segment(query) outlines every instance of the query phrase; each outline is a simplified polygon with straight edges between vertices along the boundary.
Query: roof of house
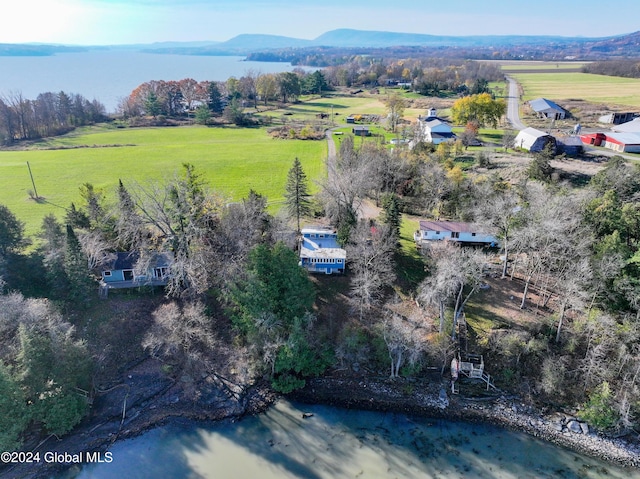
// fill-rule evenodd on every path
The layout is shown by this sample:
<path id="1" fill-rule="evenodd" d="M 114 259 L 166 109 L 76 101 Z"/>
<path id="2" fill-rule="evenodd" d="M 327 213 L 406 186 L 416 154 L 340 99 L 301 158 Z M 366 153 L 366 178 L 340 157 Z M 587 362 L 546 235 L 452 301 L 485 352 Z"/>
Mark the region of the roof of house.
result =
<path id="1" fill-rule="evenodd" d="M 456 138 L 456 135 L 452 132 L 431 132 L 431 137 L 434 138 L 440 138 L 449 139 Z"/>
<path id="2" fill-rule="evenodd" d="M 611 128 L 612 130 L 618 132 L 636 133 L 640 132 L 640 118 L 636 118 L 632 120 L 612 127 Z"/>
<path id="3" fill-rule="evenodd" d="M 564 109 L 552 101 L 548 100 L 544 98 L 540 98 L 529 101 L 529 103 L 532 109 L 537 112 L 542 112 L 550 110 L 554 110 L 564 112 Z"/>
<path id="4" fill-rule="evenodd" d="M 471 224 L 463 222 L 439 221 L 435 221 L 421 220 L 419 224 L 420 224 L 420 230 L 429 231 L 435 231 L 458 232 L 475 232 Z"/>
<path id="5" fill-rule="evenodd" d="M 116 252 L 113 261 L 104 265 L 102 269 L 106 271 L 127 270 L 133 270 L 140 257 L 139 252 Z M 154 257 L 150 263 L 153 267 L 165 267 L 169 266 L 171 262 L 171 256 L 167 253 L 154 253 Z"/>
<path id="6" fill-rule="evenodd" d="M 447 123 L 437 118 L 431 118 L 429 119 L 425 119 L 424 123 L 426 127 L 432 128 L 440 125 L 444 125 L 449 126 Z"/>
<path id="7" fill-rule="evenodd" d="M 364 131 L 368 131 L 369 129 L 369 127 L 367 126 L 358 125 L 351 128 L 355 131 L 361 130 Z"/>

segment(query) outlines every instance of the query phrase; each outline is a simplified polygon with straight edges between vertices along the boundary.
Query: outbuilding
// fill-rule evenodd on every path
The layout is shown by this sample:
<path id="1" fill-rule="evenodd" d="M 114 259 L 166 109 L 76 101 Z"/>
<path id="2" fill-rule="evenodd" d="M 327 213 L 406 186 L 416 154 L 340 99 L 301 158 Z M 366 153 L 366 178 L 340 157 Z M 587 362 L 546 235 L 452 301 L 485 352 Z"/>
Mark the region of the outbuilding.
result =
<path id="1" fill-rule="evenodd" d="M 561 119 L 565 119 L 566 111 L 561 107 L 552 101 L 544 98 L 539 98 L 528 102 L 533 111 L 540 117 L 552 119 L 557 120 Z"/>
<path id="2" fill-rule="evenodd" d="M 529 127 L 519 132 L 514 141 L 514 146 L 532 152 L 540 152 L 549 144 L 553 144 L 554 154 L 557 149 L 557 143 L 554 137 L 543 131 Z"/>

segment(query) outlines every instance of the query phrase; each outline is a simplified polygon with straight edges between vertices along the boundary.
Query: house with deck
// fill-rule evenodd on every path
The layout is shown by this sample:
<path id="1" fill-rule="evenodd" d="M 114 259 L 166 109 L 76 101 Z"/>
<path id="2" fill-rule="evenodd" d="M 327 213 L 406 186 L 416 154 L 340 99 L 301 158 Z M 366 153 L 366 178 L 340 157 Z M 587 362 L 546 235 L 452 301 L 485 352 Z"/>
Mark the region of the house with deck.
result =
<path id="1" fill-rule="evenodd" d="M 167 253 L 154 253 L 147 261 L 140 261 L 140 255 L 135 252 L 117 252 L 111 261 L 105 264 L 101 269 L 101 275 L 100 286 L 101 290 L 133 288 L 144 286 L 162 286 L 166 285 L 169 277 L 169 272 L 172 261 L 171 255 Z"/>
<path id="2" fill-rule="evenodd" d="M 462 245 L 493 246 L 497 246 L 499 242 L 497 238 L 492 235 L 481 232 L 479 228 L 469 223 L 462 222 L 421 220 L 419 223 L 419 230 L 414 233 L 414 240 L 419 248 L 427 246 L 430 242 L 443 240 L 452 241 Z"/>
<path id="3" fill-rule="evenodd" d="M 337 240 L 337 233 L 335 229 L 323 227 L 308 227 L 301 230 L 300 247 L 300 260 L 299 264 L 309 272 L 330 274 L 337 273 L 344 273 L 346 262 L 346 251 L 341 248 Z"/>

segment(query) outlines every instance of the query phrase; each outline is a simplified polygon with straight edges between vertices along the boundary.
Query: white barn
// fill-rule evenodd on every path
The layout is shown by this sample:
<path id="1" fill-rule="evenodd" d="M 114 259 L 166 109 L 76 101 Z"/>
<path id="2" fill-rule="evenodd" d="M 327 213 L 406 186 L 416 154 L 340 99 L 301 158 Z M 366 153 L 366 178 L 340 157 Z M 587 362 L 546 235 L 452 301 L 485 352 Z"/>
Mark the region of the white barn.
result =
<path id="1" fill-rule="evenodd" d="M 446 240 L 469 245 L 477 245 L 498 246 L 498 239 L 492 235 L 481 232 L 478 228 L 469 223 L 461 222 L 421 220 L 419 224 L 420 229 L 414 233 L 414 239 L 418 246 L 423 246 L 432 241 Z"/>
<path id="2" fill-rule="evenodd" d="M 626 133 L 640 133 L 640 118 L 636 118 L 632 120 L 612 127 L 611 126 L 611 130 L 615 132 Z"/>
<path id="3" fill-rule="evenodd" d="M 539 117 L 550 118 L 556 120 L 561 119 L 565 119 L 566 111 L 561 107 L 552 101 L 548 100 L 544 98 L 540 98 L 529 101 L 530 107 L 534 110 Z"/>
<path id="4" fill-rule="evenodd" d="M 515 147 L 524 149 L 531 152 L 539 152 L 543 150 L 548 143 L 553 143 L 555 151 L 556 147 L 556 141 L 554 137 L 543 131 L 529 127 L 519 132 L 514 141 L 514 145 Z"/>

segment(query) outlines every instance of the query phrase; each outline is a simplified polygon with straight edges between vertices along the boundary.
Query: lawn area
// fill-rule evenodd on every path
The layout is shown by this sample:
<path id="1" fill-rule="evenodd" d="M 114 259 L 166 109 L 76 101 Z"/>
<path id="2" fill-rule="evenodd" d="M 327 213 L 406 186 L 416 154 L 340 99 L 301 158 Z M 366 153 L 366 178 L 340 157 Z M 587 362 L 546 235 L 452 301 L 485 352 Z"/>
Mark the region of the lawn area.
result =
<path id="1" fill-rule="evenodd" d="M 387 92 L 392 93 L 397 92 L 404 93 L 400 90 L 394 89 L 388 90 L 381 88 L 379 94 L 362 94 L 349 96 L 338 94 L 330 94 L 321 98 L 316 96 L 308 99 L 303 98 L 299 103 L 289 106 L 285 109 L 271 110 L 262 114 L 264 116 L 269 116 L 278 118 L 282 117 L 290 121 L 317 121 L 316 114 L 323 113 L 330 115 L 327 123 L 331 123 L 331 116 L 333 112 L 333 123 L 337 125 L 346 124 L 346 118 L 351 115 L 360 114 L 369 114 L 386 116 L 386 108 L 383 102 L 386 97 Z M 415 119 L 418 115 L 425 114 L 424 109 L 406 108 L 403 115 L 405 119 Z M 283 117 L 285 111 L 287 115 Z"/>
<path id="2" fill-rule="evenodd" d="M 499 61 L 502 70 L 508 73 L 514 73 L 520 71 L 533 71 L 537 70 L 544 71 L 556 70 L 560 71 L 567 70 L 578 70 L 580 69 L 589 62 L 559 62 L 537 61 Z"/>
<path id="3" fill-rule="evenodd" d="M 43 217 L 50 212 L 62 217 L 71 202 L 80 202 L 79 187 L 86 182 L 103 191 L 110 200 L 113 196 L 119 178 L 126 184 L 141 183 L 173 176 L 185 162 L 192 163 L 206 178 L 210 187 L 233 200 L 241 199 L 252 189 L 267 196 L 274 210 L 282 200 L 286 175 L 295 157 L 299 157 L 309 180 L 320 179 L 324 174 L 324 162 L 327 152 L 326 141 L 280 140 L 271 138 L 264 129 L 243 129 L 232 127 L 211 128 L 195 126 L 190 127 L 123 129 L 100 127 L 80 130 L 69 135 L 38 143 L 29 151 L 0 151 L 0 204 L 6 205 L 18 218 L 26 223 L 26 234 L 31 235 L 38 231 Z M 31 166 L 39 195 L 45 198 L 46 202 L 37 203 L 29 198 L 28 192 L 32 187 L 27 168 L 27 161 Z M 57 147 L 77 147 L 72 149 L 43 149 Z M 310 181 L 311 191 L 316 185 Z"/>
<path id="4" fill-rule="evenodd" d="M 400 237 L 399 239 L 400 247 L 396 256 L 397 267 L 396 272 L 398 279 L 405 290 L 414 290 L 418 285 L 426 276 L 424 259 L 419 251 L 416 247 L 413 237 L 414 232 L 419 230 L 419 218 L 405 214 L 403 214 L 400 229 Z"/>
<path id="5" fill-rule="evenodd" d="M 512 75 L 523 87 L 525 100 L 541 97 L 557 100 L 579 99 L 597 103 L 606 103 L 612 105 L 623 105 L 631 107 L 640 107 L 640 79 L 634 79 L 582 73 L 517 73 Z"/>

